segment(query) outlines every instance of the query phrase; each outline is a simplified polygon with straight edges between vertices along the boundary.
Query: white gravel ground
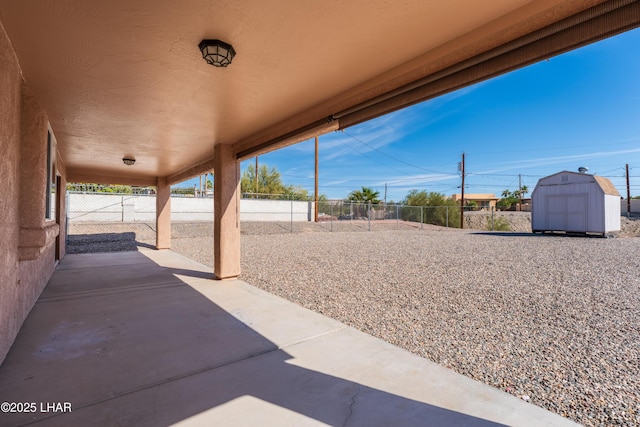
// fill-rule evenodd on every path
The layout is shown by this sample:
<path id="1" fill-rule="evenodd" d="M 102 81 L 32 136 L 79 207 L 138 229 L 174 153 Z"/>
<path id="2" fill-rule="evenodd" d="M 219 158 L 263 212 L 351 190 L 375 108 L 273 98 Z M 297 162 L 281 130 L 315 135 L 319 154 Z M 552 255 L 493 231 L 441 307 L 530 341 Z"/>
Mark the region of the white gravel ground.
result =
<path id="1" fill-rule="evenodd" d="M 424 226 L 424 229 L 386 230 L 379 228 L 377 232 L 291 233 L 263 235 L 242 235 L 242 280 L 362 330 L 470 377 L 484 382 L 588 426 L 640 425 L 640 263 L 638 238 L 609 239 L 463 231 Z M 174 231 L 173 249 L 210 266 L 212 259 L 212 237 L 204 230 L 189 233 L 188 228 Z"/>
<path id="2" fill-rule="evenodd" d="M 521 235 L 494 235 L 454 232 L 383 231 L 378 233 L 297 234 L 269 236 L 242 236 L 242 277 L 245 281 L 362 330 L 461 373 L 513 394 L 585 425 L 640 425 L 640 259 L 640 239 L 608 239 Z"/>

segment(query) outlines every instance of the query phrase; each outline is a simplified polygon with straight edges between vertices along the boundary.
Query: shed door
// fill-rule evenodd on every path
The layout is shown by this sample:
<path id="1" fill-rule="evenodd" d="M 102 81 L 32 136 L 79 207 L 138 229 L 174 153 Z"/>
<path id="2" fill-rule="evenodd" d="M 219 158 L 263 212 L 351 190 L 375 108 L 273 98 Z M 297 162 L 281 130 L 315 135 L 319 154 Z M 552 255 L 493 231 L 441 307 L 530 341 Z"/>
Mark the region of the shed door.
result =
<path id="1" fill-rule="evenodd" d="M 547 198 L 547 230 L 552 231 L 562 231 L 566 230 L 566 223 L 567 201 L 565 195 L 549 195 Z"/>
<path id="2" fill-rule="evenodd" d="M 587 196 L 583 194 L 579 194 L 575 195 L 571 195 L 567 196 L 567 231 L 583 232 L 587 232 Z"/>
<path id="3" fill-rule="evenodd" d="M 587 231 L 587 194 L 575 194 L 573 195 L 551 195 L 547 196 L 547 230 L 552 231 L 562 231 L 583 232 Z"/>

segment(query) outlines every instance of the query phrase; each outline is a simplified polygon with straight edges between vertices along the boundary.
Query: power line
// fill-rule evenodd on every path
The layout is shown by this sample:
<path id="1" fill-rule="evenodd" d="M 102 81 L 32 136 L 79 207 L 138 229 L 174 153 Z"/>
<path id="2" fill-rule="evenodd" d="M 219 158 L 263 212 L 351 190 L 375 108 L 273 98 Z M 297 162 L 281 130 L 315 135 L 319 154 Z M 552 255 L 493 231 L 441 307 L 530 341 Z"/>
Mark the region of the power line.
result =
<path id="1" fill-rule="evenodd" d="M 358 154 L 366 156 L 378 163 L 390 169 L 400 173 L 404 175 L 410 176 L 410 174 L 405 171 L 397 169 L 388 165 L 387 163 L 379 161 L 379 160 L 372 156 L 370 156 L 365 152 L 360 152 L 352 147 L 352 146 L 339 139 L 335 140 L 339 142 Z M 449 175 L 442 173 L 438 173 L 444 175 Z"/>
<path id="2" fill-rule="evenodd" d="M 407 162 L 403 160 L 390 155 L 382 151 L 375 147 L 370 145 L 358 138 L 352 135 L 347 131 L 345 129 L 344 133 L 356 141 L 377 152 L 391 159 L 404 164 L 408 166 L 412 167 L 428 172 L 432 173 L 448 175 L 447 173 L 433 170 L 429 169 Z"/>

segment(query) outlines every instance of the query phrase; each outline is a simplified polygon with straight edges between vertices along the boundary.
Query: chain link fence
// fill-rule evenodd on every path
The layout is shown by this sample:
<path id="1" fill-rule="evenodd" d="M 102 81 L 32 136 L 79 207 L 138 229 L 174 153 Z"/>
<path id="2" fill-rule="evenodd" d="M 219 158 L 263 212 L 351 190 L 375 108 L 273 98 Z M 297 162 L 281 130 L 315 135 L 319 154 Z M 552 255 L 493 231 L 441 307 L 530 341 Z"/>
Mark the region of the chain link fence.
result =
<path id="1" fill-rule="evenodd" d="M 315 202 L 307 200 L 293 200 L 284 195 L 244 194 L 240 206 L 241 232 L 245 234 L 267 234 L 305 232 L 371 231 L 397 229 L 422 229 L 427 225 L 454 228 L 461 228 L 460 206 L 412 206 L 339 200 L 322 200 L 318 202 L 316 219 Z M 89 251 L 96 241 L 102 242 L 103 250 L 130 250 L 140 245 L 152 247 L 155 243 L 155 194 L 124 194 L 80 192 L 68 191 L 67 196 L 67 244 L 69 253 Z M 213 198 L 182 195 L 172 195 L 171 206 L 172 228 L 172 238 L 197 237 L 203 233 L 211 235 L 213 228 Z M 465 228 L 508 231 L 508 226 L 502 218 L 496 217 L 494 209 L 465 207 Z"/>

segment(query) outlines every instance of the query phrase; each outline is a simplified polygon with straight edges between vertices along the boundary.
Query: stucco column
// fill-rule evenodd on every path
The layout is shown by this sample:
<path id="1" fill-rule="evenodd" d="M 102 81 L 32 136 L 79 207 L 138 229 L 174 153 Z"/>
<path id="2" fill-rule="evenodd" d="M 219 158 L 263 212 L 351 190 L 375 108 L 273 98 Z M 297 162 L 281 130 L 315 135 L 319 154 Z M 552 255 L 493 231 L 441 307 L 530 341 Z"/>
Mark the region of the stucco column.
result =
<path id="1" fill-rule="evenodd" d="M 156 196 L 156 249 L 169 249 L 171 246 L 171 212 L 170 185 L 168 185 L 165 178 L 157 177 Z"/>
<path id="2" fill-rule="evenodd" d="M 228 145 L 217 144 L 214 151 L 214 272 L 216 279 L 225 279 L 238 277 L 240 273 L 240 224 L 239 211 L 240 181 L 239 164 L 232 149 Z"/>

